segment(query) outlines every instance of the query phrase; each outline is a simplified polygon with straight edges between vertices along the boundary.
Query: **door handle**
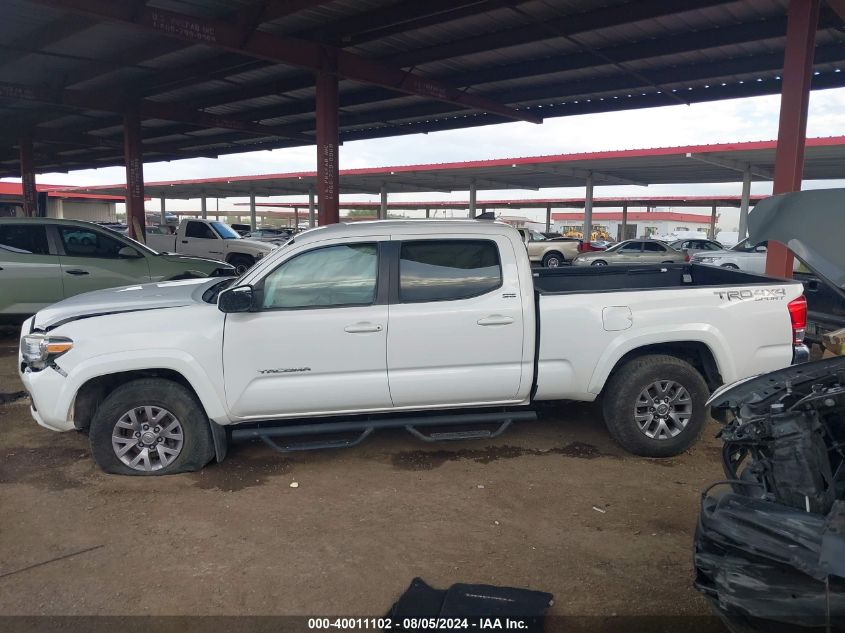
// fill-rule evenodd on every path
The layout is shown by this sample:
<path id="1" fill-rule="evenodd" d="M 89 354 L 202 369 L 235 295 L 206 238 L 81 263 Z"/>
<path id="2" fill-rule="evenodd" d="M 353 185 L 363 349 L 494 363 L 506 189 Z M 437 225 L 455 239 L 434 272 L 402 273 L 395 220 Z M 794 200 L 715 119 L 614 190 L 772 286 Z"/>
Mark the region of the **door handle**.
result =
<path id="1" fill-rule="evenodd" d="M 188 244 L 188 240 L 183 239 L 181 242 L 184 244 Z"/>
<path id="2" fill-rule="evenodd" d="M 383 331 L 382 325 L 368 322 L 361 322 L 349 325 L 344 328 L 345 332 L 350 333 L 370 333 Z"/>
<path id="3" fill-rule="evenodd" d="M 88 271 L 80 269 L 71 269 L 64 271 L 68 274 L 79 276 L 84 275 L 88 275 L 89 273 Z"/>
<path id="4" fill-rule="evenodd" d="M 485 317 L 478 320 L 477 323 L 480 326 L 487 326 L 506 325 L 514 323 L 514 318 L 503 315 L 491 315 L 486 317 Z"/>

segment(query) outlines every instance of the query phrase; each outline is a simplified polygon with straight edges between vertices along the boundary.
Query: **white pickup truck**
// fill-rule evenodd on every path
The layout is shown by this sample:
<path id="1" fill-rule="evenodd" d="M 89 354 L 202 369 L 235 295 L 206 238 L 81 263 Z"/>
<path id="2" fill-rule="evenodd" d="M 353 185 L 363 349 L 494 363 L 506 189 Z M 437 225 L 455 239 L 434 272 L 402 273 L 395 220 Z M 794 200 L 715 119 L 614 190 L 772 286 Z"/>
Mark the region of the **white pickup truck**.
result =
<path id="1" fill-rule="evenodd" d="M 125 474 L 164 474 L 201 468 L 215 456 L 222 460 L 229 441 L 257 437 L 281 449 L 352 445 L 376 428 L 403 427 L 421 437 L 425 428 L 485 423 L 506 424 L 533 417 L 530 404 L 544 400 L 602 400 L 605 421 L 614 438 L 634 454 L 671 456 L 689 447 L 704 428 L 708 393 L 716 386 L 807 359 L 802 342 L 805 308 L 801 284 L 707 266 L 669 265 L 568 268 L 532 271 L 522 240 L 515 229 L 492 221 L 386 221 L 331 225 L 304 232 L 236 280 L 192 280 L 125 287 L 80 295 L 43 309 L 23 324 L 19 374 L 32 399 L 32 415 L 39 424 L 56 431 L 87 430 L 95 460 L 106 471 Z M 279 446 L 279 437 L 356 431 L 357 438 Z M 449 431 L 425 436 L 436 439 L 491 436 L 487 431 Z"/>
<path id="2" fill-rule="evenodd" d="M 146 245 L 158 251 L 206 257 L 227 262 L 235 267 L 238 275 L 243 274 L 258 261 L 274 249 L 275 245 L 266 242 L 244 239 L 226 223 L 220 221 L 201 219 L 183 219 L 178 226 L 175 233 L 170 233 L 170 226 L 152 227 L 147 228 Z"/>

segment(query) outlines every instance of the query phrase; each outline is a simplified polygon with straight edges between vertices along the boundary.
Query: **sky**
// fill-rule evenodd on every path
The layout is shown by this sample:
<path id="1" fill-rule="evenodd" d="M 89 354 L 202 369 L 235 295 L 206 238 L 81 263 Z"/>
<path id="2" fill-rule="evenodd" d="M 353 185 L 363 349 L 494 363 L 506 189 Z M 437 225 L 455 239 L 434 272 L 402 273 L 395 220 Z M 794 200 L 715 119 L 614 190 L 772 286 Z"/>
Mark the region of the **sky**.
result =
<path id="1" fill-rule="evenodd" d="M 776 139 L 779 113 L 779 95 L 707 103 L 553 118 L 540 125 L 518 122 L 457 130 L 349 142 L 340 147 L 340 169 L 487 159 L 593 151 Z M 224 156 L 216 159 L 200 158 L 144 165 L 144 177 L 149 181 L 316 170 L 316 148 L 312 146 Z M 808 121 L 808 137 L 845 135 L 845 92 L 844 88 L 811 92 Z M 740 194 L 741 182 L 704 185 L 597 186 L 595 196 Z M 39 174 L 38 181 L 51 184 L 84 185 L 124 183 L 125 172 L 122 166 L 60 174 Z M 485 199 L 536 197 L 575 197 L 584 195 L 583 188 L 552 188 L 539 191 L 484 191 L 478 193 L 479 205 Z M 391 194 L 391 200 L 467 199 L 467 192 L 448 194 Z M 736 230 L 738 210 L 721 209 L 719 225 L 722 230 Z M 168 201 L 168 209 L 199 210 L 199 201 Z M 771 194 L 771 182 L 752 183 L 753 194 Z M 806 182 L 804 187 L 845 186 L 844 181 Z M 219 209 L 230 209 L 244 198 L 219 200 Z M 349 195 L 342 198 L 350 201 L 377 200 L 377 196 Z M 538 219 L 545 212 L 525 210 L 521 215 Z M 149 209 L 158 211 L 159 203 L 156 199 L 146 202 Z M 258 201 L 301 200 L 296 197 L 262 199 Z M 208 209 L 217 208 L 212 199 Z"/>

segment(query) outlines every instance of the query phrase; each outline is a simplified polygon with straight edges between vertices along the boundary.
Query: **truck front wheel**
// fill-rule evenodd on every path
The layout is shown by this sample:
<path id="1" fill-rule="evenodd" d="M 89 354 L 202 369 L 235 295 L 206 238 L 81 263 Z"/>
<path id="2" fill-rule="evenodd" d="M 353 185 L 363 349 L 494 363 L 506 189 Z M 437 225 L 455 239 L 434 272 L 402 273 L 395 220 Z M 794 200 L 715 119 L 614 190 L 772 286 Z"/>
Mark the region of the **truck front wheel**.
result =
<path id="1" fill-rule="evenodd" d="M 667 355 L 648 355 L 633 359 L 616 369 L 606 385 L 603 398 L 604 419 L 610 434 L 624 448 L 634 454 L 649 457 L 665 457 L 679 454 L 691 446 L 700 436 L 706 420 L 706 403 L 709 392 L 707 385 L 700 373 L 690 364 L 676 357 Z"/>
<path id="2" fill-rule="evenodd" d="M 127 475 L 162 475 L 199 470 L 211 460 L 214 454 L 213 441 L 208 421 L 201 406 L 190 391 L 181 385 L 169 380 L 150 378 L 143 378 L 119 386 L 99 406 L 91 422 L 89 437 L 93 456 L 97 464 L 106 472 Z"/>
<path id="3" fill-rule="evenodd" d="M 228 263 L 235 267 L 235 271 L 238 276 L 243 274 L 255 264 L 255 259 L 247 255 L 237 254 L 239 255 L 234 255 L 229 259 Z"/>

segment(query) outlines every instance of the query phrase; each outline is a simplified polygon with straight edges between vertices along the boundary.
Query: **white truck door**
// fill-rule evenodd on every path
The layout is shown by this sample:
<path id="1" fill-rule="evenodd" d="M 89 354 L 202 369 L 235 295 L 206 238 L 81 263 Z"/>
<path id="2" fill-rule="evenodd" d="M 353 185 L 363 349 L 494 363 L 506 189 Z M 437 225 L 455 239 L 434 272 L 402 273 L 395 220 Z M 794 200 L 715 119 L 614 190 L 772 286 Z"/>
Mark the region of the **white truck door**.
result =
<path id="1" fill-rule="evenodd" d="M 387 272 L 379 272 L 379 244 L 373 238 L 319 246 L 295 255 L 267 274 L 255 287 L 263 293 L 261 308 L 257 312 L 228 314 L 226 318 L 223 349 L 226 398 L 232 415 L 241 418 L 263 419 L 295 415 L 390 409 L 391 405 L 386 368 L 387 302 Z"/>
<path id="2" fill-rule="evenodd" d="M 503 236 L 480 237 L 476 234 L 471 236 L 393 236 L 399 242 L 398 283 L 391 290 L 387 356 L 390 389 L 394 407 L 420 407 L 465 404 L 483 404 L 516 401 L 522 376 L 524 326 L 517 263 L 511 242 Z"/>
<path id="3" fill-rule="evenodd" d="M 180 253 L 190 255 L 207 257 L 224 260 L 225 256 L 223 240 L 217 235 L 209 224 L 199 221 L 187 221 L 183 233 L 177 236 L 176 250 Z"/>

